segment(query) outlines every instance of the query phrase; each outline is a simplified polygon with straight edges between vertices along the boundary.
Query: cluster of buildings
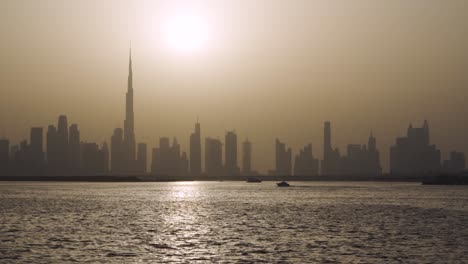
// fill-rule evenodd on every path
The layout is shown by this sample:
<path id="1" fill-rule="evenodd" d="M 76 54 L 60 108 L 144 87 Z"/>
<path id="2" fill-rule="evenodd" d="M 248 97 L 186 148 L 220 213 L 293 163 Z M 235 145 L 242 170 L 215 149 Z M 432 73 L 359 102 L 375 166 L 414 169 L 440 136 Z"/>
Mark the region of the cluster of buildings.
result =
<path id="1" fill-rule="evenodd" d="M 110 147 L 105 143 L 81 142 L 79 129 L 77 124 L 68 125 L 67 117 L 63 115 L 59 116 L 57 126 L 49 124 L 46 134 L 46 143 L 44 147 L 44 132 L 42 127 L 31 128 L 30 141 L 23 141 L 18 145 L 11 146 L 8 140 L 0 138 L 0 175 L 147 175 L 149 166 L 151 175 L 160 176 L 188 176 L 194 179 L 246 176 L 258 175 L 252 168 L 252 143 L 247 139 L 241 145 L 241 167 L 239 167 L 238 152 L 238 139 L 235 131 L 226 132 L 224 143 L 219 139 L 209 137 L 205 139 L 204 171 L 202 167 L 202 151 L 201 128 L 198 120 L 190 137 L 190 148 L 188 154 L 182 151 L 180 145 L 175 138 L 171 141 L 168 137 L 160 138 L 159 147 L 152 149 L 151 164 L 148 164 L 148 149 L 145 143 L 136 143 L 133 103 L 134 99 L 133 84 L 132 58 L 130 53 L 129 63 L 128 88 L 126 95 L 126 109 L 123 127 L 114 129 L 110 142 Z M 324 122 L 324 136 L 323 161 L 314 157 L 311 143 L 304 146 L 293 159 L 292 149 L 276 138 L 275 155 L 275 169 L 269 172 L 270 175 L 281 176 L 353 175 L 381 175 L 382 171 L 379 152 L 377 148 L 376 138 L 371 134 L 366 144 L 348 144 L 345 155 L 337 148 L 333 148 L 331 122 Z M 429 125 L 426 120 L 421 128 L 409 126 L 406 137 L 399 137 L 390 150 L 390 174 L 413 175 L 444 172 L 457 173 L 465 170 L 465 157 L 463 153 L 452 152 L 449 159 L 442 162 L 440 150 L 430 143 Z"/>

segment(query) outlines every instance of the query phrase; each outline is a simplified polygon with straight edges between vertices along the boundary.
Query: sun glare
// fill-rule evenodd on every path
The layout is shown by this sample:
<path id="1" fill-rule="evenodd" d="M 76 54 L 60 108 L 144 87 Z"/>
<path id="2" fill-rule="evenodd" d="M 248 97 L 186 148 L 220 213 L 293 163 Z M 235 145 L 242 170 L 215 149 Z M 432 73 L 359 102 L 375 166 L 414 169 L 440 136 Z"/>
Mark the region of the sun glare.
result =
<path id="1" fill-rule="evenodd" d="M 206 22 L 199 17 L 192 15 L 185 15 L 183 16 L 173 17 L 166 22 L 163 26 L 163 33 L 166 41 L 170 48 L 175 49 L 178 51 L 187 52 L 192 52 L 200 50 L 206 48 L 209 37 L 209 28 Z"/>

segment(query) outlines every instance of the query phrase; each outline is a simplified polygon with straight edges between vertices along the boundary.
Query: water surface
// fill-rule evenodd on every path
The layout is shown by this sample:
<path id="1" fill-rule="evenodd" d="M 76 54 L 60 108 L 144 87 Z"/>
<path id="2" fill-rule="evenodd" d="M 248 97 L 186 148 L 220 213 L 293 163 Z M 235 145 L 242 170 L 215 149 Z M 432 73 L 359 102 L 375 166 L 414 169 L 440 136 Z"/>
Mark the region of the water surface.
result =
<path id="1" fill-rule="evenodd" d="M 424 186 L 414 183 L 292 182 L 293 188 L 277 188 L 272 181 L 258 184 L 238 182 L 125 183 L 70 183 L 2 182 L 0 186 L 0 263 L 70 263 L 74 262 L 101 263 L 233 263 L 442 263 L 468 263 L 468 188 L 461 186 Z"/>

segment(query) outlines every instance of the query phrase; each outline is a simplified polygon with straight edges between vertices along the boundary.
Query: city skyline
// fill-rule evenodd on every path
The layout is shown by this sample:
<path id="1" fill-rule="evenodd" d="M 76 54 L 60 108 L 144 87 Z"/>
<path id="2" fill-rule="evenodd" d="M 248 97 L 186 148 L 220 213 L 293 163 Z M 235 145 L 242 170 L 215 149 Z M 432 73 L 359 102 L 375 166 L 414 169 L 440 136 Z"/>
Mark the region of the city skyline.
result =
<path id="1" fill-rule="evenodd" d="M 468 0 L 286 0 L 0 0 L 0 213 L 0 262 L 19 263 L 364 263 L 468 263 L 468 187 L 468 109 Z"/>
<path id="2" fill-rule="evenodd" d="M 159 137 L 159 145 L 148 149 L 147 143 L 136 143 L 134 123 L 135 125 L 132 51 L 130 47 L 127 87 L 123 128 L 117 127 L 110 138 L 110 150 L 106 140 L 101 144 L 91 142 L 81 141 L 79 126 L 75 123 L 68 125 L 67 115 L 59 115 L 57 126 L 49 125 L 45 136 L 42 127 L 32 127 L 30 131 L 30 141 L 24 139 L 17 145 L 12 145 L 8 139 L 0 139 L 0 156 L 1 174 L 39 175 L 141 175 L 190 177 L 195 180 L 205 176 L 218 178 L 260 175 L 253 165 L 252 144 L 247 137 L 239 150 L 236 130 L 225 131 L 225 141 L 207 136 L 205 140 L 205 160 L 202 166 L 201 125 L 197 117 L 194 132 L 189 135 L 190 144 L 188 152 L 181 148 L 175 136 L 171 145 L 169 137 Z M 367 144 L 348 144 L 346 154 L 342 154 L 339 147 L 333 145 L 332 126 L 330 121 L 325 121 L 323 129 L 323 160 L 315 159 L 312 142 L 300 149 L 293 159 L 293 150 L 286 143 L 275 138 L 275 167 L 263 175 L 278 176 L 293 176 L 308 177 L 319 176 L 371 175 L 378 176 L 384 173 L 376 138 L 371 130 Z M 432 143 L 428 121 L 425 119 L 421 128 L 414 128 L 410 122 L 406 137 L 397 137 L 394 145 L 390 147 L 389 173 L 395 175 L 415 175 L 441 173 L 458 173 L 464 170 L 466 165 L 464 152 L 451 151 L 448 158 L 444 160 L 439 149 Z M 243 156 L 238 159 L 239 151 Z"/>
<path id="3" fill-rule="evenodd" d="M 137 142 L 135 135 L 135 123 L 132 48 L 129 49 L 127 91 L 125 97 L 125 111 L 123 127 L 114 128 L 112 136 L 100 144 L 80 140 L 80 131 L 77 123 L 69 125 L 67 115 L 59 115 L 57 126 L 49 125 L 45 134 L 42 127 L 32 127 L 30 131 L 30 141 L 23 139 L 15 145 L 3 136 L 2 147 L 8 146 L 8 155 L 25 163 L 18 173 L 23 174 L 29 171 L 38 174 L 62 175 L 67 174 L 111 174 L 118 175 L 145 174 L 173 176 L 190 176 L 196 179 L 201 176 L 246 176 L 259 174 L 270 175 L 322 176 L 333 175 L 379 175 L 383 173 L 398 174 L 413 174 L 443 172 L 457 172 L 465 169 L 465 153 L 451 149 L 445 160 L 440 151 L 430 140 L 429 122 L 425 119 L 422 128 L 416 128 L 410 123 L 406 137 L 396 137 L 396 144 L 391 145 L 388 171 L 383 170 L 381 156 L 373 130 L 371 130 L 367 144 L 347 144 L 346 154 L 341 154 L 341 148 L 333 145 L 331 121 L 324 121 L 322 159 L 313 152 L 314 144 L 310 143 L 295 151 L 285 143 L 276 138 L 274 166 L 263 171 L 254 167 L 252 144 L 248 139 L 238 145 L 236 130 L 226 130 L 224 143 L 218 138 L 205 135 L 205 149 L 202 148 L 202 140 L 201 125 L 197 116 L 194 133 L 190 133 L 188 150 L 183 149 L 174 135 L 172 145 L 169 137 L 159 137 L 159 145 L 150 146 L 145 142 Z"/>
<path id="4" fill-rule="evenodd" d="M 274 138 L 281 138 L 295 151 L 312 142 L 316 158 L 322 159 L 322 121 L 330 120 L 335 127 L 334 145 L 344 151 L 349 143 L 366 142 L 371 129 L 378 138 L 384 172 L 389 170 L 389 149 L 394 143 L 394 137 L 404 135 L 409 123 L 429 120 L 432 127 L 432 138 L 441 150 L 444 160 L 452 150 L 468 153 L 468 125 L 465 119 L 468 113 L 464 98 L 468 97 L 466 66 L 467 50 L 466 19 L 467 7 L 464 1 L 404 1 L 378 2 L 366 0 L 356 2 L 296 0 L 292 2 L 273 0 L 254 3 L 242 1 L 139 1 L 123 1 L 76 2 L 52 0 L 38 1 L 1 1 L 0 18 L 2 32 L 0 74 L 2 96 L 0 96 L 0 134 L 16 142 L 29 137 L 29 128 L 55 123 L 58 115 L 63 114 L 80 125 L 81 137 L 92 142 L 109 141 L 108 131 L 121 126 L 125 113 L 123 91 L 127 89 L 128 49 L 132 41 L 134 63 L 135 107 L 137 139 L 151 146 L 157 145 L 160 137 L 171 135 L 177 137 L 182 149 L 189 149 L 188 135 L 197 116 L 203 125 L 203 134 L 223 138 L 226 130 L 236 129 L 240 140 L 248 137 L 256 146 L 253 157 L 257 169 L 264 172 L 274 167 Z M 206 45 L 197 50 L 181 50 L 166 39 L 165 25 L 187 12 L 201 19 L 211 33 Z"/>

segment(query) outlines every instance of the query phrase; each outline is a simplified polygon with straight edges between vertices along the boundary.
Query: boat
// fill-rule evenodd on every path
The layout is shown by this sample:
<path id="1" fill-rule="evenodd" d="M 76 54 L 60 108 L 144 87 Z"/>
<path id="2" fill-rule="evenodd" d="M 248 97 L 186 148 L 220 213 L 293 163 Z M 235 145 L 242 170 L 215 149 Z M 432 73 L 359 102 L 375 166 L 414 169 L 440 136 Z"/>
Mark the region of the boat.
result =
<path id="1" fill-rule="evenodd" d="M 281 187 L 290 187 L 290 184 L 285 181 L 283 181 L 276 184 L 278 185 L 276 186 Z"/>
<path id="2" fill-rule="evenodd" d="M 263 181 L 261 179 L 255 178 L 248 178 L 247 181 L 249 183 L 260 183 Z"/>

